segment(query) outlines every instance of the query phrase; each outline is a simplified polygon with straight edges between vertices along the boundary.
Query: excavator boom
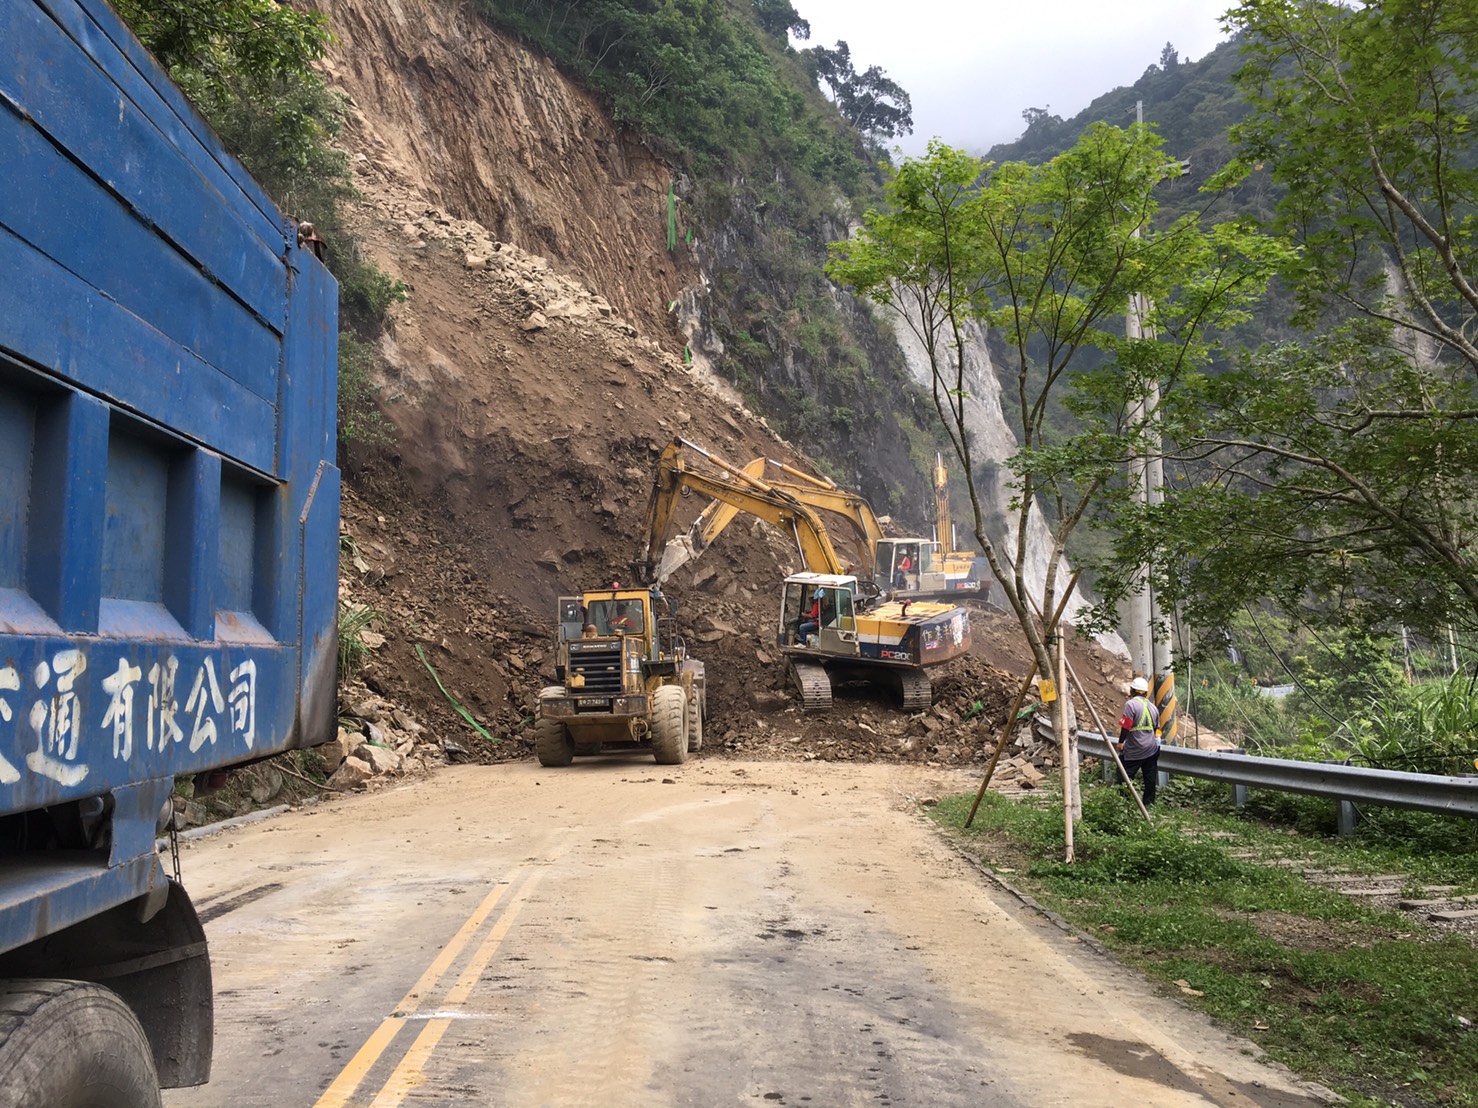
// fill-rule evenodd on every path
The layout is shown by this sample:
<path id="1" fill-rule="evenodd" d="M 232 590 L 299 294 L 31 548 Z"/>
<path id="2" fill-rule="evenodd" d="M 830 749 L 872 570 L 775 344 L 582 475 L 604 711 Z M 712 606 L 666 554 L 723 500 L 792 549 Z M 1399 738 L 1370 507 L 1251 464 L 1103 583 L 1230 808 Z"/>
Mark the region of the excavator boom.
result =
<path id="1" fill-rule="evenodd" d="M 685 490 L 699 493 L 732 509 L 723 524 L 743 510 L 792 536 L 808 571 L 840 575 L 844 569 L 822 520 L 800 500 L 746 472 L 750 467 L 735 467 L 694 444 L 678 438 L 663 451 L 658 463 L 648 513 L 644 547 L 633 567 L 644 583 L 661 583 L 675 568 L 702 552 L 722 528 L 722 524 L 705 537 L 703 525 L 717 518 L 701 519 L 683 536 L 667 542 L 678 500 Z M 722 472 L 722 476 L 689 467 L 685 453 L 693 452 Z"/>

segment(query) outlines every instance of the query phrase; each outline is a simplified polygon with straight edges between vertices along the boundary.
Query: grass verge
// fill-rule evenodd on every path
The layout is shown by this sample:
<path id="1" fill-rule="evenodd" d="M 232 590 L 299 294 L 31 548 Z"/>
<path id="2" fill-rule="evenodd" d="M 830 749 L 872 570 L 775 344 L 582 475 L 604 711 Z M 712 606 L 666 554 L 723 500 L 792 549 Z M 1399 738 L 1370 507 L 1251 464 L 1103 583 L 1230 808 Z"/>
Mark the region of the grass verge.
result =
<path id="1" fill-rule="evenodd" d="M 1478 1108 L 1478 948 L 1469 935 L 1438 933 L 1408 915 L 1370 905 L 1307 880 L 1300 872 L 1264 862 L 1290 857 L 1346 873 L 1405 872 L 1417 883 L 1478 888 L 1478 853 L 1413 852 L 1409 843 L 1353 843 L 1311 838 L 1217 811 L 1206 790 L 1178 782 L 1148 828 L 1116 787 L 1084 787 L 1084 820 L 1075 834 L 1077 863 L 1062 864 L 1062 806 L 1035 806 L 988 794 L 969 832 L 962 827 L 973 797 L 949 797 L 932 810 L 933 817 L 983 862 L 1171 991 L 1253 1041 L 1294 1071 L 1338 1090 L 1357 1105 L 1433 1105 Z"/>

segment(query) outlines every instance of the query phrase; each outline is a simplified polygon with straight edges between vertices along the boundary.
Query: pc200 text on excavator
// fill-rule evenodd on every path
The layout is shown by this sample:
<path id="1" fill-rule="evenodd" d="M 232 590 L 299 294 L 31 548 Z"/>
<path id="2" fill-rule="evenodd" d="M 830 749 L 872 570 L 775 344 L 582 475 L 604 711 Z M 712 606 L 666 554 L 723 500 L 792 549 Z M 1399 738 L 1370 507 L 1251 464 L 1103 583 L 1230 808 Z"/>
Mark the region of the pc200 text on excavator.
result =
<path id="1" fill-rule="evenodd" d="M 833 684 L 852 679 L 897 686 L 905 710 L 920 711 L 932 702 L 932 687 L 927 670 L 967 653 L 970 645 L 969 613 L 955 605 L 885 599 L 874 584 L 859 581 L 839 559 L 820 516 L 797 497 L 724 460 L 685 439 L 675 439 L 658 460 L 643 552 L 633 567 L 645 583 L 664 580 L 673 565 L 700 555 L 705 541 L 698 526 L 668 542 L 678 499 L 688 489 L 763 520 L 794 539 L 806 569 L 786 577 L 780 585 L 776 641 L 785 659 L 789 680 L 797 687 L 806 711 L 830 708 Z"/>

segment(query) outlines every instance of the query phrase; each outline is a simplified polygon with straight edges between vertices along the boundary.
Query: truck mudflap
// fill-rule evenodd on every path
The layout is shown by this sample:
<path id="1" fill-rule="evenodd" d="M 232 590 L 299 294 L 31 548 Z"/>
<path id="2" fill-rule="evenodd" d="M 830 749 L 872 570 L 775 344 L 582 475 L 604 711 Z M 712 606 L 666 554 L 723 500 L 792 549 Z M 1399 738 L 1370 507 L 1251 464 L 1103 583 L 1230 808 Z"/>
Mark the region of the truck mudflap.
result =
<path id="1" fill-rule="evenodd" d="M 209 1081 L 213 1043 L 212 979 L 205 933 L 193 903 L 181 885 L 169 880 L 163 906 L 150 914 L 151 896 L 128 902 L 0 956 L 0 977 L 49 977 L 95 982 L 115 992 L 132 1010 L 151 1043 L 160 1085 L 166 1088 L 200 1085 Z"/>

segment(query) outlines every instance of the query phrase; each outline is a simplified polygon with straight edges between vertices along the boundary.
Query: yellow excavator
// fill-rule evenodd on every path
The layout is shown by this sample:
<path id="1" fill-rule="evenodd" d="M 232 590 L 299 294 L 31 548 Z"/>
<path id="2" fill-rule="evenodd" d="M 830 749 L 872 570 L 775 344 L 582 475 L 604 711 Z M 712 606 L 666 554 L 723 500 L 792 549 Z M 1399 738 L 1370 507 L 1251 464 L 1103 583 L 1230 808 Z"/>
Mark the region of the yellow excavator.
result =
<path id="1" fill-rule="evenodd" d="M 948 482 L 948 474 L 940 453 L 936 453 L 936 462 L 933 475 L 936 515 L 935 531 L 946 575 L 952 578 L 958 575 L 967 575 L 973 583 L 974 590 L 979 590 L 980 583 L 975 571 L 977 555 L 974 551 L 956 549 Z"/>
<path id="2" fill-rule="evenodd" d="M 969 613 L 954 605 L 884 597 L 877 585 L 860 580 L 843 564 L 817 511 L 790 492 L 763 480 L 748 468 L 735 466 L 680 437 L 666 448 L 659 459 L 648 514 L 645 544 L 632 570 L 649 586 L 665 578 L 674 563 L 690 560 L 706 549 L 703 526 L 696 524 L 684 535 L 668 541 L 679 497 L 696 492 L 733 509 L 725 523 L 739 512 L 749 513 L 792 537 L 807 569 L 783 579 L 775 638 L 806 711 L 820 711 L 831 707 L 833 683 L 850 679 L 890 683 L 899 689 L 905 711 L 922 711 L 933 701 L 929 669 L 967 653 L 970 646 Z"/>
<path id="3" fill-rule="evenodd" d="M 980 592 L 981 583 L 975 571 L 974 556 L 969 552 L 944 553 L 940 542 L 917 537 L 885 537 L 880 521 L 866 498 L 838 487 L 835 483 L 771 459 L 757 458 L 739 469 L 741 478 L 762 481 L 767 487 L 783 491 L 809 507 L 841 515 L 855 532 L 863 561 L 861 579 L 870 580 L 895 599 L 939 599 L 968 597 Z M 716 500 L 705 509 L 686 536 L 668 545 L 656 579 L 663 582 L 675 569 L 712 543 L 739 511 L 735 506 Z M 952 534 L 948 504 L 947 479 L 941 463 L 936 463 L 936 507 L 941 503 L 939 489 L 944 488 L 940 521 L 940 537 Z M 780 471 L 781 477 L 765 479 L 767 466 Z"/>

